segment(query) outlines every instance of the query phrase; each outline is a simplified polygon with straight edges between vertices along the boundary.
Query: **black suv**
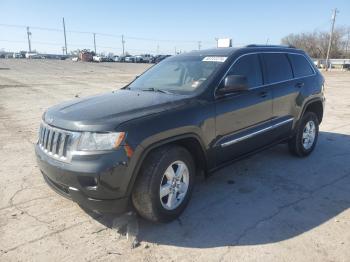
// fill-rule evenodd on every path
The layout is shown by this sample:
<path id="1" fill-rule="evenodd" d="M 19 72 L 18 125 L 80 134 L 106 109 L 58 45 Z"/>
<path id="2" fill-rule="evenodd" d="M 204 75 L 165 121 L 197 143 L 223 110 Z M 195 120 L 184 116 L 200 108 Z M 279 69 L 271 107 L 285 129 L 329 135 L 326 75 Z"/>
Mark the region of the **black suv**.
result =
<path id="1" fill-rule="evenodd" d="M 196 51 L 171 57 L 152 67 L 128 85 L 118 91 L 60 104 L 49 109 L 44 113 L 35 150 L 40 168 L 47 183 L 59 193 L 73 200 L 82 206 L 100 213 L 120 213 L 133 206 L 142 217 L 154 221 L 169 221 L 179 216 L 189 201 L 194 184 L 195 175 L 203 172 L 207 174 L 233 161 L 281 142 L 288 142 L 290 151 L 295 155 L 301 157 L 309 155 L 316 145 L 319 125 L 322 121 L 325 99 L 323 93 L 324 79 L 307 55 L 302 51 L 291 47 L 251 45 L 243 48 L 227 48 Z"/>

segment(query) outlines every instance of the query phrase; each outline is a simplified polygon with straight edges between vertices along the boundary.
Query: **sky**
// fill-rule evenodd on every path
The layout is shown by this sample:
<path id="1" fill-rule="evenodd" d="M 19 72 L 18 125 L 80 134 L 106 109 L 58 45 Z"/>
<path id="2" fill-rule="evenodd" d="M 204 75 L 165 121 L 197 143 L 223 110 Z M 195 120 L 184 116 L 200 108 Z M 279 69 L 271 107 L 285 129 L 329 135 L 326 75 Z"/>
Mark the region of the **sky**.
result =
<path id="1" fill-rule="evenodd" d="M 94 50 L 93 33 L 96 33 L 96 40 L 97 52 L 121 54 L 122 50 L 121 34 L 125 39 L 125 50 L 132 54 L 150 53 L 155 54 L 172 54 L 176 51 L 189 51 L 199 49 L 199 40 L 201 49 L 216 47 L 216 38 L 232 38 L 234 47 L 249 44 L 280 44 L 281 38 L 291 33 L 311 32 L 315 30 L 330 31 L 332 11 L 335 7 L 339 10 L 336 21 L 336 26 L 350 26 L 350 0 L 264 0 L 236 1 L 204 0 L 200 1 L 178 0 L 171 1 L 163 0 L 148 1 L 136 0 L 120 1 L 114 0 L 74 0 L 47 1 L 41 0 L 22 1 L 14 0 L 0 0 L 0 49 L 11 51 L 28 50 L 26 26 L 30 26 L 32 48 L 43 53 L 61 53 L 64 42 L 61 17 L 65 18 L 67 34 L 67 51 L 86 48 Z"/>

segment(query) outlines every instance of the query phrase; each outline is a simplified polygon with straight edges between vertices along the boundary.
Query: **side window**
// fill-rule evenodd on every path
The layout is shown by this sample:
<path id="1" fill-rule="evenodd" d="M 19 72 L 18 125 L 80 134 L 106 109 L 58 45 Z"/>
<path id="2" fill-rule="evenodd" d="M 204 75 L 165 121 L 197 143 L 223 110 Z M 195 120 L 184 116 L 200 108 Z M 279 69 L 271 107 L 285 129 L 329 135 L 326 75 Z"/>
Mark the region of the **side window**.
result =
<path id="1" fill-rule="evenodd" d="M 308 76 L 314 74 L 314 72 L 310 64 L 303 55 L 301 55 L 289 54 L 290 61 L 291 61 L 295 77 L 301 77 Z"/>
<path id="2" fill-rule="evenodd" d="M 271 83 L 283 81 L 293 79 L 293 75 L 292 70 L 290 63 L 286 54 L 280 53 L 267 53 L 263 54 L 264 63 L 266 68 L 267 79 L 269 83 Z"/>
<path id="3" fill-rule="evenodd" d="M 262 74 L 258 56 L 255 54 L 250 54 L 252 55 L 247 55 L 240 58 L 232 67 L 228 73 L 228 74 L 233 75 L 241 75 L 246 76 L 248 81 L 249 87 L 255 87 L 259 86 L 263 84 L 262 78 Z"/>

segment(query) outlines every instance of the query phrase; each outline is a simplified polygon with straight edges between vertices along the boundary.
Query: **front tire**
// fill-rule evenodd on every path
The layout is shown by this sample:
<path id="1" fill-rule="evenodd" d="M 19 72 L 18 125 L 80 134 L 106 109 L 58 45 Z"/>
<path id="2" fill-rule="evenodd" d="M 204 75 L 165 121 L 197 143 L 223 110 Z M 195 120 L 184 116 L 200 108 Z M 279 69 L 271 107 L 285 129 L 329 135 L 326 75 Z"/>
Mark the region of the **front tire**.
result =
<path id="1" fill-rule="evenodd" d="M 296 133 L 289 141 L 288 145 L 291 153 L 299 157 L 304 157 L 309 155 L 314 149 L 316 145 L 318 137 L 319 129 L 319 122 L 318 118 L 316 114 L 312 112 L 306 112 L 301 120 L 301 121 L 297 128 Z"/>
<path id="2" fill-rule="evenodd" d="M 153 150 L 145 160 L 135 184 L 132 194 L 132 201 L 135 208 L 141 216 L 148 220 L 155 222 L 168 222 L 177 218 L 183 211 L 187 205 L 190 199 L 194 183 L 195 169 L 195 165 L 191 154 L 185 148 L 175 145 L 170 145 Z"/>

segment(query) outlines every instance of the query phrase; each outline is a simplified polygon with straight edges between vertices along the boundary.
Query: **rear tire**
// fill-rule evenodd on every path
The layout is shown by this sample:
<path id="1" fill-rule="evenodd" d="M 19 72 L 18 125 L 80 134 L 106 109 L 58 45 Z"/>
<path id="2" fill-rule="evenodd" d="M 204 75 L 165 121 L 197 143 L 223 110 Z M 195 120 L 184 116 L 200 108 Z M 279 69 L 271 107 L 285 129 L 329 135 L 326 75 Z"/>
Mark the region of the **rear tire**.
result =
<path id="1" fill-rule="evenodd" d="M 168 222 L 177 218 L 183 211 L 187 205 L 190 199 L 194 183 L 195 170 L 195 166 L 192 155 L 183 147 L 175 145 L 170 145 L 156 149 L 149 154 L 145 160 L 134 186 L 132 194 L 132 203 L 139 214 L 146 219 L 155 222 Z"/>
<path id="2" fill-rule="evenodd" d="M 319 122 L 318 118 L 316 114 L 312 112 L 306 112 L 300 121 L 300 123 L 297 127 L 295 135 L 289 140 L 288 144 L 290 152 L 294 155 L 300 157 L 305 157 L 309 155 L 314 149 L 316 145 L 318 137 L 319 129 Z"/>

